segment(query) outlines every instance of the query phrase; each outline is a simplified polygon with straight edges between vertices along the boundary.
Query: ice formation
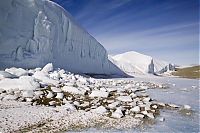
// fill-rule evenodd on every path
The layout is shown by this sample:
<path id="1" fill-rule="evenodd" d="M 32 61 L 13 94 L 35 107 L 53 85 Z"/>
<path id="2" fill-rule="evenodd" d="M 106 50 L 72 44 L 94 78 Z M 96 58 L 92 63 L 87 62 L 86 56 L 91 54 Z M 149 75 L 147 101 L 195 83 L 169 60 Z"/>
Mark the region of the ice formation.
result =
<path id="1" fill-rule="evenodd" d="M 1 0 L 0 3 L 0 68 L 13 67 L 13 66 L 17 67 L 28 68 L 41 67 L 50 62 L 52 62 L 54 66 L 66 69 L 66 70 L 78 73 L 107 74 L 124 74 L 118 68 L 108 60 L 107 52 L 101 44 L 94 38 L 76 23 L 70 14 L 61 7 L 53 2 L 46 0 Z"/>
<path id="2" fill-rule="evenodd" d="M 115 64 L 122 70 L 128 74 L 131 75 L 140 74 L 144 74 L 153 73 L 151 74 L 158 73 L 163 73 L 169 70 L 174 70 L 175 68 L 173 64 L 163 61 L 153 58 L 150 56 L 145 55 L 134 51 L 130 51 L 125 53 L 113 56 L 109 56 L 109 59 Z"/>

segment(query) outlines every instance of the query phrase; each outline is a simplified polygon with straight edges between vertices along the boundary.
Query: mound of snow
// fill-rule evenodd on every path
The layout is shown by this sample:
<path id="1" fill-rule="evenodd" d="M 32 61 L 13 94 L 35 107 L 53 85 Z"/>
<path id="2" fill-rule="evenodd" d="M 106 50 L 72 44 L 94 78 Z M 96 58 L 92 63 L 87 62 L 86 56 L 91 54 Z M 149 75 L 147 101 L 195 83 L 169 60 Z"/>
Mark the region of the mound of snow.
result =
<path id="1" fill-rule="evenodd" d="M 115 64 L 122 70 L 126 73 L 130 75 L 139 74 L 156 73 L 161 73 L 165 72 L 169 70 L 174 70 L 174 65 L 171 64 L 164 61 L 158 60 L 146 55 L 142 54 L 139 53 L 134 51 L 130 51 L 125 53 L 113 56 L 109 56 L 109 59 Z"/>
<path id="2" fill-rule="evenodd" d="M 121 70 L 108 60 L 107 52 L 103 46 L 94 38 L 86 31 L 77 24 L 74 20 L 70 14 L 61 7 L 55 3 L 51 1 L 47 0 L 1 0 L 0 3 L 0 68 L 16 67 L 27 68 L 43 67 L 46 63 L 52 62 L 55 67 L 63 68 L 69 71 L 79 73 L 104 74 L 116 74 L 120 75 L 124 74 Z"/>

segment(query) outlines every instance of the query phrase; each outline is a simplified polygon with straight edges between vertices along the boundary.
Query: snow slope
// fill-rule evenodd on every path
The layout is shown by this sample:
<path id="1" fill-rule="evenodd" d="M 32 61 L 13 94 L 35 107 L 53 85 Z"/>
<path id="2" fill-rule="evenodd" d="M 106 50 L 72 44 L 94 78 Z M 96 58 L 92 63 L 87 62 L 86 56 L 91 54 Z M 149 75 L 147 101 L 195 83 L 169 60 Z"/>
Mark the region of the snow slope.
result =
<path id="1" fill-rule="evenodd" d="M 0 68 L 13 67 L 13 66 L 18 67 L 28 68 L 41 67 L 50 62 L 52 62 L 55 67 L 65 68 L 66 70 L 78 73 L 110 74 L 124 74 L 119 69 L 108 60 L 107 52 L 101 44 L 76 23 L 70 14 L 61 7 L 53 2 L 46 0 L 1 0 L 0 3 Z"/>
<path id="2" fill-rule="evenodd" d="M 156 73 L 162 73 L 168 70 L 174 70 L 173 65 L 170 64 L 164 61 L 158 60 L 146 55 L 142 54 L 139 53 L 134 51 L 130 51 L 122 54 L 116 55 L 112 57 L 109 56 L 109 59 L 115 64 L 122 70 L 126 73 L 130 75 L 139 74 Z"/>

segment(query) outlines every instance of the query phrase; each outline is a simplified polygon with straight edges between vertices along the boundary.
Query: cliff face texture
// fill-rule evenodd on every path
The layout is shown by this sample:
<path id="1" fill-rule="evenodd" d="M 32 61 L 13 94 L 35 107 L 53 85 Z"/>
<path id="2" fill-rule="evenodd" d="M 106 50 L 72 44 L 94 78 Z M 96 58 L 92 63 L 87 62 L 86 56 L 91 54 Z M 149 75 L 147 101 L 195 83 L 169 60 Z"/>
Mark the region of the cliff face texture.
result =
<path id="1" fill-rule="evenodd" d="M 114 65 L 108 60 L 108 56 L 106 51 L 104 47 L 94 38 L 89 34 L 75 22 L 71 15 L 60 6 L 50 1 L 46 0 L 1 0 L 0 3 L 0 68 L 11 67 L 19 67 L 28 68 L 41 67 L 50 62 L 54 63 L 54 66 L 66 69 L 66 70 L 78 73 L 106 74 L 123 74 L 123 72 Z"/>

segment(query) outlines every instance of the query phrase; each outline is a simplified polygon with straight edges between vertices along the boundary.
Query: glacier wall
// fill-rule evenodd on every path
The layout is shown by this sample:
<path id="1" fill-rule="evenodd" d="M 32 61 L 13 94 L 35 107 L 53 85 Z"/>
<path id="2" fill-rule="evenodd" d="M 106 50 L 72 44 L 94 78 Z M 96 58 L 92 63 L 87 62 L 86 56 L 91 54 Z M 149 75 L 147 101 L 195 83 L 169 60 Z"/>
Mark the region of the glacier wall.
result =
<path id="1" fill-rule="evenodd" d="M 124 74 L 121 70 L 108 60 L 107 52 L 102 45 L 89 34 L 74 21 L 70 14 L 61 7 L 53 2 L 46 0 L 1 0 L 0 3 L 0 68 L 13 67 L 11 66 L 27 68 L 41 67 L 50 62 L 52 62 L 55 67 L 65 68 L 66 70 L 78 73 L 107 74 Z"/>

